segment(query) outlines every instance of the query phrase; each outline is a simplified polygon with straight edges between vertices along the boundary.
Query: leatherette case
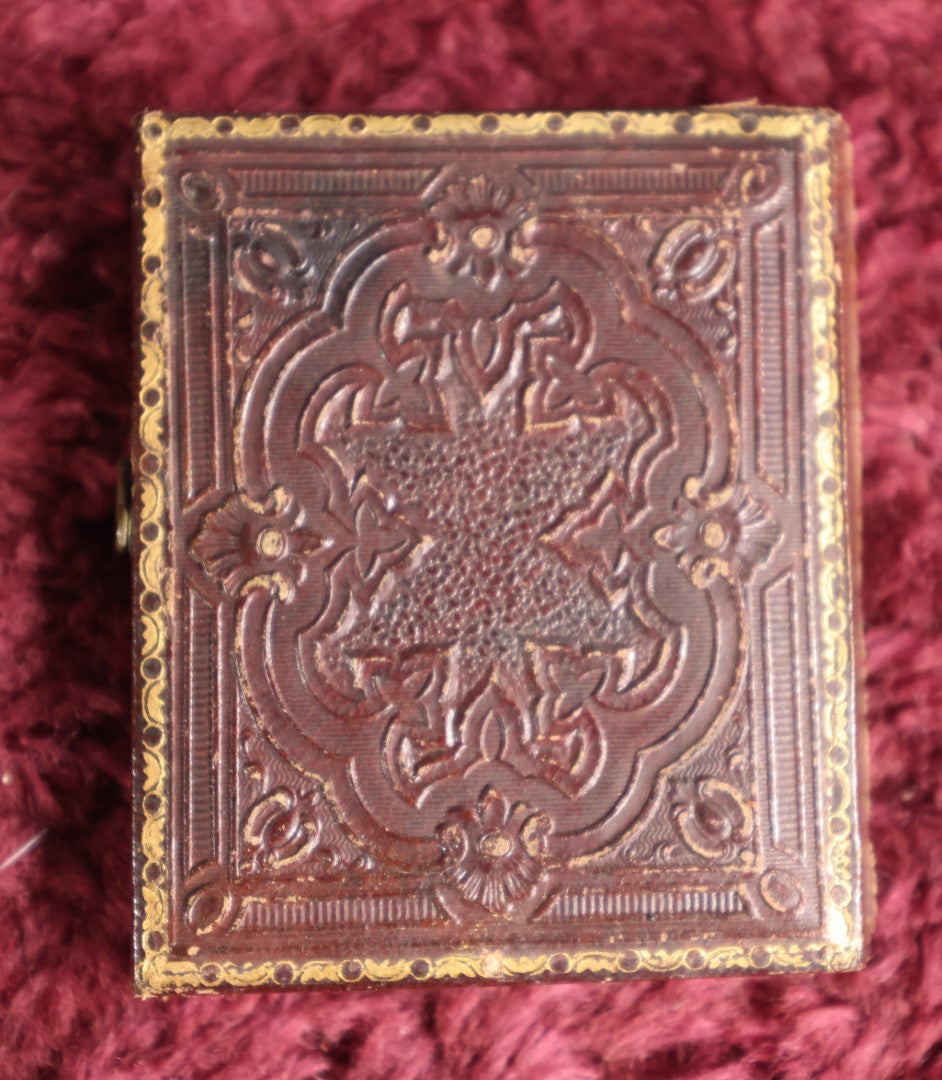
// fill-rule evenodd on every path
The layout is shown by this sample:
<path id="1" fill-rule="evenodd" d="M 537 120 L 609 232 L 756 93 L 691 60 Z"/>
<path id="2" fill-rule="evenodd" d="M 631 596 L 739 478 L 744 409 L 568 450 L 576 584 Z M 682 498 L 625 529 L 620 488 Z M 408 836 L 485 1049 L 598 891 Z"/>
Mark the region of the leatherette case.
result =
<path id="1" fill-rule="evenodd" d="M 140 400 L 134 457 L 136 986 L 142 992 L 853 969 L 863 960 L 869 913 L 859 730 L 853 267 L 847 139 L 841 119 L 827 112 L 743 106 L 685 112 L 398 116 L 173 117 L 153 112 L 142 117 Z"/>

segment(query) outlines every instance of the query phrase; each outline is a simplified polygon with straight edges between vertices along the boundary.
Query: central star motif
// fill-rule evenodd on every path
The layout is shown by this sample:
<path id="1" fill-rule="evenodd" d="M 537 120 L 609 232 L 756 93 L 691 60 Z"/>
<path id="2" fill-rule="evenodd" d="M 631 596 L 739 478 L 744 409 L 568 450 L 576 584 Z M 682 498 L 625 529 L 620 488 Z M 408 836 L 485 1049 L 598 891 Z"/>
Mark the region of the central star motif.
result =
<path id="1" fill-rule="evenodd" d="M 388 657 L 398 662 L 419 651 L 447 652 L 449 696 L 456 700 L 491 678 L 511 696 L 527 684 L 530 668 L 526 655 L 527 645 L 614 651 L 638 644 L 650 634 L 628 607 L 613 604 L 589 571 L 552 543 L 549 535 L 575 508 L 584 508 L 608 477 L 623 475 L 639 434 L 630 420 L 571 420 L 568 424 L 518 428 L 512 414 L 465 419 L 447 433 L 415 433 L 403 428 L 348 440 L 341 451 L 348 464 L 382 494 L 388 508 L 404 518 L 426 539 L 411 564 L 380 593 L 339 644 L 349 658 Z"/>

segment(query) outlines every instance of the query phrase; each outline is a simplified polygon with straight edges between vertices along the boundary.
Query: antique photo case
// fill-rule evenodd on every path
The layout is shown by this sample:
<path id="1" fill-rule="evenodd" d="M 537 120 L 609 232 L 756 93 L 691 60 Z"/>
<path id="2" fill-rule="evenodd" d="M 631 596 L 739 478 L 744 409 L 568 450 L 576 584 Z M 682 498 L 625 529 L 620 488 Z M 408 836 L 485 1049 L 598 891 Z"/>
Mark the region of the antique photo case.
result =
<path id="1" fill-rule="evenodd" d="M 142 995 L 184 991 L 848 970 L 863 962 L 871 912 L 861 727 L 852 197 L 846 129 L 832 112 L 732 106 L 686 112 L 379 116 L 176 117 L 151 112 L 140 120 L 140 393 L 134 452 L 135 698 L 135 986 Z"/>

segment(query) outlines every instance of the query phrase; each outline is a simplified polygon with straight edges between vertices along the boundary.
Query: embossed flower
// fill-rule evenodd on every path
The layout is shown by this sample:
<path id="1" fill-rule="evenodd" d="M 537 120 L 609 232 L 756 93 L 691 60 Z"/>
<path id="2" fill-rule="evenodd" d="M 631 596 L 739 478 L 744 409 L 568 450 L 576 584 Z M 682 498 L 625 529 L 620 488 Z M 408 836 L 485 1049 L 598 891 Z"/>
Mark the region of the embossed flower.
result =
<path id="1" fill-rule="evenodd" d="M 731 489 L 701 498 L 693 499 L 682 497 L 675 503 L 676 521 L 655 531 L 655 540 L 660 547 L 677 553 L 679 564 L 691 575 L 696 585 L 707 585 L 718 573 L 732 581 L 748 581 L 755 568 L 765 562 L 781 535 L 780 528 L 763 505 L 748 493 L 741 484 Z"/>
<path id="2" fill-rule="evenodd" d="M 252 587 L 276 584 L 284 599 L 304 580 L 306 556 L 321 547 L 321 538 L 300 528 L 301 514 L 293 499 L 284 488 L 277 486 L 262 504 L 243 494 L 232 495 L 222 505 L 206 514 L 191 545 L 192 552 L 210 576 L 220 581 L 223 587 L 233 595 Z"/>
<path id="3" fill-rule="evenodd" d="M 490 177 L 480 175 L 450 185 L 431 211 L 440 228 L 444 245 L 435 251 L 446 268 L 455 274 L 472 276 L 485 287 L 492 285 L 502 273 L 513 273 L 521 266 L 512 249 L 513 232 L 528 216 L 528 205 L 512 187 L 499 184 Z"/>
<path id="4" fill-rule="evenodd" d="M 489 787 L 482 791 L 475 808 L 454 809 L 437 831 L 444 853 L 444 878 L 467 900 L 495 914 L 503 914 L 515 903 L 529 897 L 545 870 L 544 858 L 546 838 L 550 830 L 550 822 L 546 814 L 535 812 L 523 803 L 510 804 L 502 794 Z"/>

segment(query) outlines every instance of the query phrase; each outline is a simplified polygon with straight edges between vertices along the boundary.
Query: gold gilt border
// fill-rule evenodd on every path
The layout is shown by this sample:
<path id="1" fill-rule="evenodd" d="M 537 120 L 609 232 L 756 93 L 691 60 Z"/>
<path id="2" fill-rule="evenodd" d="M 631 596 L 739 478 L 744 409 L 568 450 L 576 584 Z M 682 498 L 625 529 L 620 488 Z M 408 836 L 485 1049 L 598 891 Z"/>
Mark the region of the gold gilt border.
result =
<path id="1" fill-rule="evenodd" d="M 728 106 L 692 112 L 598 112 L 471 115 L 172 117 L 154 111 L 141 117 L 142 193 L 141 308 L 139 424 L 135 471 L 138 672 L 140 723 L 135 760 L 137 783 L 135 987 L 144 996 L 173 992 L 360 983 L 382 984 L 571 975 L 597 977 L 854 969 L 863 961 L 866 931 L 860 895 L 864 870 L 857 812 L 858 799 L 855 660 L 855 606 L 852 600 L 851 534 L 847 498 L 855 482 L 848 469 L 844 410 L 855 357 L 852 326 L 840 323 L 841 268 L 834 249 L 842 210 L 838 205 L 836 143 L 840 141 L 841 121 L 829 111 Z M 820 619 L 817 644 L 821 669 L 817 714 L 821 787 L 826 796 L 821 834 L 825 930 L 819 939 L 788 943 L 757 941 L 714 947 L 694 941 L 663 947 L 514 954 L 481 949 L 427 957 L 273 960 L 257 963 L 172 959 L 169 938 L 169 866 L 168 655 L 173 569 L 168 556 L 166 418 L 168 318 L 164 285 L 167 254 L 166 157 L 171 144 L 207 139 L 398 138 L 405 136 L 476 136 L 483 140 L 530 136 L 669 137 L 682 133 L 685 138 L 755 139 L 762 136 L 799 140 L 803 150 L 803 231 L 810 274 L 807 283 L 815 420 L 816 566 Z"/>

